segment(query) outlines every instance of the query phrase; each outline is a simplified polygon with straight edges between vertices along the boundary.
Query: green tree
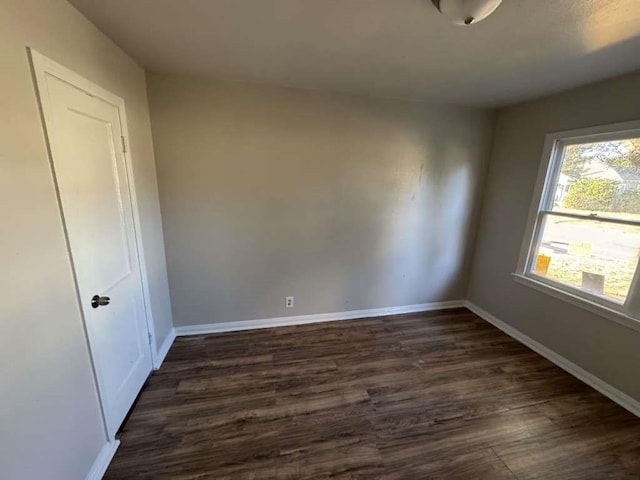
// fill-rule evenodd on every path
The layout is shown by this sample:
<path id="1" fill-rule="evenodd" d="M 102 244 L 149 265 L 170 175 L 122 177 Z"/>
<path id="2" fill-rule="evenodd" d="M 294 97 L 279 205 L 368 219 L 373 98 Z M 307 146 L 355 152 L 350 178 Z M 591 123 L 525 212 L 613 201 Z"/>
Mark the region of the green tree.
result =
<path id="1" fill-rule="evenodd" d="M 613 202 L 617 189 L 617 182 L 610 179 L 588 178 L 581 178 L 572 183 L 566 196 L 563 202 L 563 207 L 571 209 L 594 211 L 606 211 L 610 210 L 614 207 Z"/>
<path id="2" fill-rule="evenodd" d="M 590 157 L 586 157 L 581 145 L 571 145 L 566 148 L 564 154 L 562 168 L 562 173 L 574 179 L 579 178 L 586 172 L 586 164 L 590 161 Z"/>
<path id="3" fill-rule="evenodd" d="M 636 190 L 627 190 L 622 193 L 617 195 L 614 201 L 614 205 L 612 209 L 614 211 L 632 213 L 636 214 L 640 214 L 640 191 Z"/>

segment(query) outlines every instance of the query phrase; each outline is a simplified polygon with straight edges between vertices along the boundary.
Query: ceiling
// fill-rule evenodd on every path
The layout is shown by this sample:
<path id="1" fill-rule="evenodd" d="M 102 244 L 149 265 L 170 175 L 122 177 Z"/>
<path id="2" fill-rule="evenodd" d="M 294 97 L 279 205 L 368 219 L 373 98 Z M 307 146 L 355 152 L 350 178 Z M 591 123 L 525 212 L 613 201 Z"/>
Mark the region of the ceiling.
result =
<path id="1" fill-rule="evenodd" d="M 640 0 L 506 0 L 487 20 L 469 27 L 452 26 L 427 0 L 69 0 L 82 12 L 144 67 L 151 71 L 217 77 L 295 87 L 473 106 L 501 106 L 640 69 Z"/>

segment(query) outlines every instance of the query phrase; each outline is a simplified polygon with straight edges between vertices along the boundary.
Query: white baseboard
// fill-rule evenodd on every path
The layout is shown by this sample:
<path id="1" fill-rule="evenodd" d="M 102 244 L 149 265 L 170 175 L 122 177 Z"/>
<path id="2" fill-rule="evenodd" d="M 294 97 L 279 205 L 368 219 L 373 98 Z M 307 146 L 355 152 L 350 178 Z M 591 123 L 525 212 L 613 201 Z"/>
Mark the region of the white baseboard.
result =
<path id="1" fill-rule="evenodd" d="M 90 470 L 86 477 L 86 480 L 101 480 L 103 477 L 117 449 L 120 444 L 120 440 L 114 440 L 105 444 L 99 453 Z"/>
<path id="2" fill-rule="evenodd" d="M 355 319 L 419 312 L 457 308 L 465 306 L 464 301 L 458 301 L 438 302 L 422 304 L 383 308 L 307 315 L 271 318 L 252 320 L 217 323 L 199 325 L 181 326 L 175 328 L 176 336 L 181 336 L 218 333 L 277 327 Z"/>
<path id="3" fill-rule="evenodd" d="M 464 305 L 475 314 L 533 350 L 567 372 L 590 386 L 635 415 L 640 417 L 640 402 L 614 387 L 543 345 L 479 307 L 469 301 L 465 301 Z"/>
<path id="4" fill-rule="evenodd" d="M 160 347 L 157 351 L 156 356 L 154 367 L 155 370 L 158 370 L 161 366 L 173 343 L 176 337 L 176 332 L 174 328 L 172 328 Z"/>

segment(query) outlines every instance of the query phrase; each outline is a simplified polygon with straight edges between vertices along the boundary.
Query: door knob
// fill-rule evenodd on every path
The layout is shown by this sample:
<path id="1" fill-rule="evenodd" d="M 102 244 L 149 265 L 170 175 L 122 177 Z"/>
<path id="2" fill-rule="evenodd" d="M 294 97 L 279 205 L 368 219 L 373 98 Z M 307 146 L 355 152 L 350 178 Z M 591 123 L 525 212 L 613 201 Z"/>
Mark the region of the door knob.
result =
<path id="1" fill-rule="evenodd" d="M 91 300 L 91 305 L 93 308 L 97 308 L 100 306 L 104 306 L 109 305 L 110 301 L 110 297 L 104 296 L 94 295 Z"/>

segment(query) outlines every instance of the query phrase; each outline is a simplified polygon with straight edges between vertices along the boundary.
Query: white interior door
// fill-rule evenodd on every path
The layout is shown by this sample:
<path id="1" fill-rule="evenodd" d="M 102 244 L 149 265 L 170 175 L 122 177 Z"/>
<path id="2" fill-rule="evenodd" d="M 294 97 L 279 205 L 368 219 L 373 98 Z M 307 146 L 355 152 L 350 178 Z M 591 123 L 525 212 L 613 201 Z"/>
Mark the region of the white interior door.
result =
<path id="1" fill-rule="evenodd" d="M 83 315 L 108 434 L 113 437 L 129 410 L 152 368 L 152 364 L 130 188 L 128 177 L 123 130 L 123 104 L 117 104 L 58 77 L 50 72 L 44 71 L 37 74 L 38 83 L 59 197 Z"/>

